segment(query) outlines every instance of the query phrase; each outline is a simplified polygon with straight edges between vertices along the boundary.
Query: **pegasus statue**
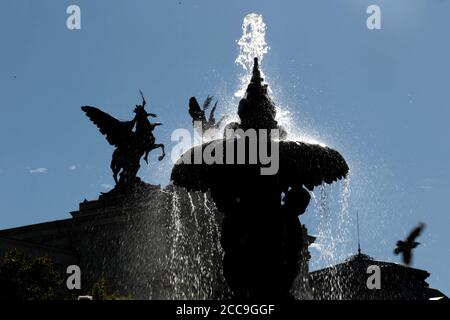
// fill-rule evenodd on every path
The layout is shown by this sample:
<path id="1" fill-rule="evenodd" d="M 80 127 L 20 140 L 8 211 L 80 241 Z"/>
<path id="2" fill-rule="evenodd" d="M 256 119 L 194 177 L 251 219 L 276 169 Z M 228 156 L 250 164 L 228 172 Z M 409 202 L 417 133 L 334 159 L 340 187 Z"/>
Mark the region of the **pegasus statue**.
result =
<path id="1" fill-rule="evenodd" d="M 137 180 L 137 174 L 140 167 L 140 161 L 143 156 L 147 164 L 148 162 L 148 155 L 153 149 L 161 148 L 162 152 L 158 159 L 159 161 L 163 160 L 165 153 L 164 144 L 155 144 L 155 138 L 152 131 L 158 126 L 163 124 L 159 122 L 151 123 L 147 117 L 157 117 L 157 114 L 149 113 L 145 110 L 146 101 L 141 91 L 140 92 L 142 99 L 142 105 L 136 105 L 134 110 L 135 116 L 131 121 L 120 121 L 112 116 L 95 107 L 89 106 L 80 107 L 89 119 L 97 126 L 102 134 L 106 136 L 107 141 L 116 148 L 112 154 L 111 168 L 116 186 L 120 184 L 125 186 L 131 184 Z"/>

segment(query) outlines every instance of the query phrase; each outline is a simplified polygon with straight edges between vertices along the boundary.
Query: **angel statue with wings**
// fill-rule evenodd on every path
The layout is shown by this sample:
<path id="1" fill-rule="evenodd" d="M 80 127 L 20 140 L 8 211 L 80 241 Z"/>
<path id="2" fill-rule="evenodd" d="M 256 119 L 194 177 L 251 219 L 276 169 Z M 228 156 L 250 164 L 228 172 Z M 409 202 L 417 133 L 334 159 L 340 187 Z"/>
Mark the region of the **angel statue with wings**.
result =
<path id="1" fill-rule="evenodd" d="M 151 150 L 161 148 L 162 152 L 158 159 L 160 161 L 165 157 L 164 144 L 155 144 L 155 139 L 153 132 L 156 126 L 163 125 L 159 122 L 151 123 L 147 117 L 157 117 L 157 114 L 149 113 L 145 110 L 146 101 L 141 91 L 140 92 L 143 101 L 141 105 L 136 105 L 134 110 L 135 116 L 131 121 L 121 121 L 95 107 L 85 106 L 81 108 L 86 114 L 89 119 L 97 126 L 102 134 L 106 136 L 107 141 L 116 148 L 112 155 L 111 167 L 116 185 L 128 186 L 139 180 L 137 174 L 140 167 L 140 160 L 144 155 L 144 159 L 148 164 L 148 156 Z"/>

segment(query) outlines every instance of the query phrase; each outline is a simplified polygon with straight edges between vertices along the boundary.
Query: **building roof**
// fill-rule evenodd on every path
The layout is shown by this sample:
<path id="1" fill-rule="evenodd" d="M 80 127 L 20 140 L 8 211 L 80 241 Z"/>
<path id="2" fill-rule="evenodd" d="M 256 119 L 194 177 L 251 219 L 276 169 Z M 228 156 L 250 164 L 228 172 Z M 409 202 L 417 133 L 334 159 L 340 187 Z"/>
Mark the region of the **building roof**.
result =
<path id="1" fill-rule="evenodd" d="M 315 276 L 321 274 L 327 273 L 332 271 L 334 272 L 345 269 L 352 269 L 359 266 L 376 265 L 384 268 L 401 270 L 410 272 L 414 273 L 424 279 L 428 278 L 431 274 L 425 270 L 409 267 L 404 265 L 391 262 L 382 261 L 376 260 L 368 255 L 362 253 L 358 253 L 351 256 L 344 261 L 346 262 L 340 263 L 335 265 L 311 272 L 311 276 Z"/>

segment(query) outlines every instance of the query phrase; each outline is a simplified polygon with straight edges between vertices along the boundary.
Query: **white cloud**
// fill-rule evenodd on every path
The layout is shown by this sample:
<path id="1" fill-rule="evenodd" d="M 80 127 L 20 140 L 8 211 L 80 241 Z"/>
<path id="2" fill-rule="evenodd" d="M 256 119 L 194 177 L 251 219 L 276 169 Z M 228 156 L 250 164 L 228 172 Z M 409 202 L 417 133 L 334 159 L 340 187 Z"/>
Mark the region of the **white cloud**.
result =
<path id="1" fill-rule="evenodd" d="M 112 189 L 114 186 L 110 184 L 101 184 L 101 187 L 107 190 Z"/>
<path id="2" fill-rule="evenodd" d="M 77 166 L 75 165 L 71 165 L 67 168 L 71 171 L 73 171 L 77 169 Z"/>
<path id="3" fill-rule="evenodd" d="M 46 168 L 41 167 L 39 168 L 29 169 L 29 173 L 34 174 L 44 174 L 48 173 L 48 169 Z"/>

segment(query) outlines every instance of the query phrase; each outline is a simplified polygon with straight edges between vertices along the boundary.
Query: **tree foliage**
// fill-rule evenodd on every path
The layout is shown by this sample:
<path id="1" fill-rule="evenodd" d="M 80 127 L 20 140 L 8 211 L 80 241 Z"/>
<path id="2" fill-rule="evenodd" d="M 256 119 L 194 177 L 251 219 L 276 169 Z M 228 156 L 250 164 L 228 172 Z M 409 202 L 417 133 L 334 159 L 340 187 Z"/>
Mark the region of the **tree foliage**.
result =
<path id="1" fill-rule="evenodd" d="M 93 298 L 95 300 L 124 300 L 128 299 L 119 295 L 118 294 L 109 292 L 105 279 L 101 278 L 101 279 L 93 283 L 92 287 L 89 293 Z"/>
<path id="2" fill-rule="evenodd" d="M 58 270 L 54 263 L 48 256 L 28 257 L 15 249 L 6 253 L 0 266 L 0 300 L 20 301 L 33 300 L 76 300 L 79 295 L 88 295 L 92 296 L 94 300 L 124 300 L 125 298 L 109 290 L 106 281 L 102 278 L 92 283 L 84 290 L 68 290 L 65 286 L 64 278 L 61 270 Z"/>
<path id="3" fill-rule="evenodd" d="M 57 271 L 55 265 L 48 256 L 34 257 L 30 258 L 21 253 L 16 250 L 12 250 L 5 255 L 3 263 L 0 268 L 0 300 L 50 300 L 56 298 L 57 290 L 60 286 L 62 282 L 61 274 Z"/>

